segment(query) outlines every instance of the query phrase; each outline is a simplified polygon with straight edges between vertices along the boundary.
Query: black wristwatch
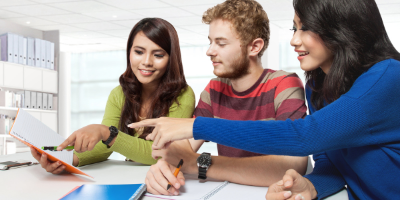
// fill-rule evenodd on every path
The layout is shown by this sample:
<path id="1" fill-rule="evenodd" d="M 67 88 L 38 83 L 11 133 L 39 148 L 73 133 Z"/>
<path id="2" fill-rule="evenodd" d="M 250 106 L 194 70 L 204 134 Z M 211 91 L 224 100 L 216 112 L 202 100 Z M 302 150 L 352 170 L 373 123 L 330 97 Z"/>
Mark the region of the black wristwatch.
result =
<path id="1" fill-rule="evenodd" d="M 103 143 L 107 145 L 108 148 L 110 148 L 109 144 L 110 144 L 113 139 L 117 136 L 119 131 L 118 130 L 116 127 L 112 126 L 109 127 L 110 132 L 110 136 L 109 137 L 106 141 L 102 141 Z"/>
<path id="2" fill-rule="evenodd" d="M 207 178 L 206 174 L 208 169 L 211 165 L 212 164 L 211 155 L 210 153 L 203 152 L 197 159 L 197 164 L 199 172 L 198 178 L 203 180 Z"/>

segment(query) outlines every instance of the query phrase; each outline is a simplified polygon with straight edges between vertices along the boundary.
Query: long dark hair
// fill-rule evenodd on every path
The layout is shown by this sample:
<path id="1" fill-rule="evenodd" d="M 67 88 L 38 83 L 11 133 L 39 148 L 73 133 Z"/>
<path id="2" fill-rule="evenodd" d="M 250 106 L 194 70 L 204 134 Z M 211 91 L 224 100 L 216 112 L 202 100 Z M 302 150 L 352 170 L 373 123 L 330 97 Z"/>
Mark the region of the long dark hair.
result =
<path id="1" fill-rule="evenodd" d="M 125 102 L 121 113 L 121 117 L 119 123 L 119 129 L 124 132 L 130 135 L 134 135 L 134 130 L 127 127 L 127 124 L 140 121 L 139 116 L 141 105 L 142 84 L 138 80 L 131 69 L 130 54 L 134 38 L 139 32 L 143 32 L 149 39 L 158 45 L 169 54 L 169 60 L 165 74 L 162 76 L 148 112 L 146 118 L 157 118 L 168 114 L 170 106 L 175 102 L 179 103 L 177 99 L 181 92 L 187 88 L 187 84 L 184 76 L 178 37 L 177 33 L 173 26 L 168 22 L 159 18 L 144 18 L 135 25 L 131 30 L 127 44 L 127 67 L 125 72 L 120 76 L 119 81 L 125 96 Z M 154 128 L 145 128 L 143 133 L 139 138 L 145 138 Z"/>
<path id="2" fill-rule="evenodd" d="M 308 86 L 310 86 L 313 91 L 311 98 L 312 106 L 318 110 L 322 108 L 324 104 L 333 102 L 350 89 L 357 78 L 375 64 L 383 60 L 392 58 L 400 61 L 400 54 L 394 47 L 389 39 L 386 31 L 378 8 L 374 0 L 294 0 L 293 4 L 295 12 L 300 19 L 303 25 L 309 30 L 319 35 L 326 46 L 333 54 L 333 63 L 327 75 L 319 68 L 313 71 L 305 72 Z"/>

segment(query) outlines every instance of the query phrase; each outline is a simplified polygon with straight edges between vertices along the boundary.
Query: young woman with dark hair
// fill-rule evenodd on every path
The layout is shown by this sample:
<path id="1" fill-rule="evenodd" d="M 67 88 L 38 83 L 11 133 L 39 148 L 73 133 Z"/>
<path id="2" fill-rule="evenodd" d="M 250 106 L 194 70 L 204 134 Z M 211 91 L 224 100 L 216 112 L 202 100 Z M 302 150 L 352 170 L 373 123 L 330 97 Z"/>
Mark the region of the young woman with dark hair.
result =
<path id="1" fill-rule="evenodd" d="M 347 185 L 349 199 L 395 199 L 399 197 L 400 173 L 400 105 L 398 101 L 400 97 L 400 55 L 390 42 L 377 6 L 374 0 L 293 0 L 295 12 L 294 23 L 294 33 L 291 44 L 299 54 L 298 58 L 308 80 L 306 92 L 311 114 L 304 119 L 280 121 L 233 121 L 210 118 L 182 119 L 151 119 L 129 125 L 130 127 L 155 126 L 154 131 L 146 138 L 154 140 L 153 148 L 162 148 L 171 141 L 190 138 L 201 139 L 258 153 L 297 156 L 305 156 L 314 153 L 315 167 L 312 173 L 303 177 L 294 170 L 288 170 L 282 180 L 269 187 L 266 199 L 321 199 L 340 191 Z"/>
<path id="2" fill-rule="evenodd" d="M 108 99 L 103 120 L 101 125 L 95 124 L 89 125 L 76 131 L 59 146 L 59 151 L 69 145 L 74 145 L 75 150 L 73 160 L 73 165 L 80 166 L 105 160 L 115 151 L 134 161 L 146 164 L 152 164 L 156 163 L 151 154 L 152 141 L 143 139 L 153 130 L 150 128 L 128 129 L 127 124 L 140 121 L 144 119 L 165 116 L 181 118 L 193 117 L 195 99 L 193 91 L 187 84 L 184 75 L 177 32 L 172 25 L 163 19 L 155 18 L 145 18 L 138 22 L 131 31 L 127 44 L 127 69 L 120 77 L 120 85 L 112 90 Z M 65 167 L 57 162 L 51 163 L 44 154 L 40 155 L 36 150 L 31 149 L 32 154 L 48 172 L 55 174 L 62 172 Z"/>

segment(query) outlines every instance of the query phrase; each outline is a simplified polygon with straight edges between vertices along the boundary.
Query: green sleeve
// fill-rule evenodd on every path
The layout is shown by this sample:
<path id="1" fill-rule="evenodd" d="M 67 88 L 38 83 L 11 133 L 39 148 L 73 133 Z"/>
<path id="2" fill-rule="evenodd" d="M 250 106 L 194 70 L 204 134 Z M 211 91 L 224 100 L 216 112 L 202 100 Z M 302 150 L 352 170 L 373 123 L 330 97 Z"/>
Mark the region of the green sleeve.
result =
<path id="1" fill-rule="evenodd" d="M 145 164 L 153 164 L 157 162 L 151 156 L 152 149 L 151 146 L 154 141 L 149 141 L 139 138 L 136 136 L 131 136 L 120 131 L 113 145 L 109 148 L 100 141 L 93 150 L 82 153 L 74 152 L 79 159 L 79 166 L 89 164 L 106 160 L 110 156 L 113 151 L 117 152 L 132 160 Z M 121 116 L 121 111 L 125 101 L 125 97 L 121 86 L 114 88 L 111 92 L 108 99 L 102 124 L 108 126 L 113 126 L 117 127 Z M 194 104 L 195 100 L 193 90 L 189 87 L 178 97 L 179 107 L 175 102 L 170 108 L 170 112 L 168 116 L 180 118 L 187 117 L 192 117 L 194 109 Z"/>

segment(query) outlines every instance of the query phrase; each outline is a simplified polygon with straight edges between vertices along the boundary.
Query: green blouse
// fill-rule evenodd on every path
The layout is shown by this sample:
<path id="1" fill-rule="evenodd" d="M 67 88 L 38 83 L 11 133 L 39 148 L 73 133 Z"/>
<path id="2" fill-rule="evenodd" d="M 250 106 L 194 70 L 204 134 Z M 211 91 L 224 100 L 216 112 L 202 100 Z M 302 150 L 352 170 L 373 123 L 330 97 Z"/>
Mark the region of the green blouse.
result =
<path id="1" fill-rule="evenodd" d="M 79 162 L 78 166 L 81 166 L 106 160 L 114 151 L 119 153 L 132 160 L 145 164 L 154 164 L 157 162 L 151 157 L 152 149 L 151 148 L 153 141 L 149 141 L 139 138 L 136 133 L 134 137 L 122 132 L 120 130 L 115 140 L 114 144 L 109 148 L 101 142 L 97 143 L 93 150 L 81 153 L 73 152 L 79 158 Z M 103 119 L 101 124 L 108 126 L 113 126 L 118 127 L 122 109 L 125 101 L 125 96 L 121 86 L 118 86 L 111 91 L 107 102 Z M 192 118 L 195 105 L 195 96 L 192 89 L 189 85 L 186 90 L 182 92 L 178 98 L 179 106 L 175 101 L 169 109 L 168 117 L 179 118 Z"/>

